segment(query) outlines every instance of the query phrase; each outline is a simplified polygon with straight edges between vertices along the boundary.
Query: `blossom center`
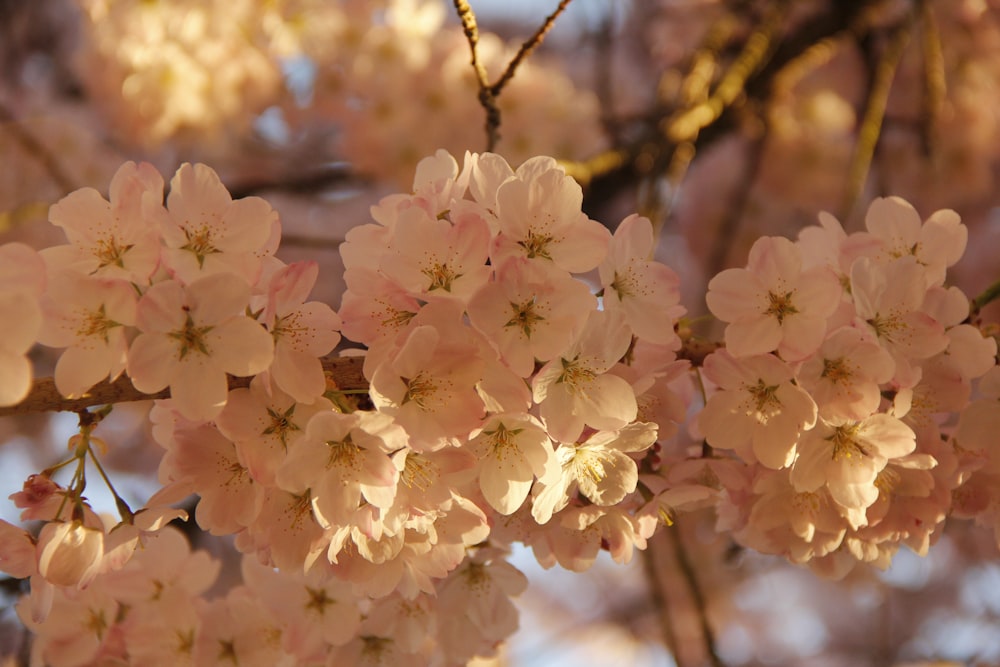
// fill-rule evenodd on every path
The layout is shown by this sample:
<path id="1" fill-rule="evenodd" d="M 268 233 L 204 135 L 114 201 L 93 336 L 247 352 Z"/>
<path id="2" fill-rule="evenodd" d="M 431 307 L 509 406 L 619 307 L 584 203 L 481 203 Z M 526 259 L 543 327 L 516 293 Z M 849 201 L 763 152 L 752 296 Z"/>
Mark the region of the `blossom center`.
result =
<path id="1" fill-rule="evenodd" d="M 210 352 L 205 342 L 205 335 L 214 328 L 210 326 L 196 327 L 190 314 L 188 313 L 182 329 L 166 334 L 180 343 L 178 359 L 182 360 L 193 350 L 199 353 L 208 356 Z"/>
<path id="2" fill-rule="evenodd" d="M 579 476 L 584 474 L 596 483 L 599 483 L 607 477 L 603 462 L 598 455 L 591 451 L 585 450 L 577 450 L 574 456 L 573 465 Z"/>
<path id="3" fill-rule="evenodd" d="M 509 429 L 501 422 L 493 431 L 484 431 L 484 433 L 490 437 L 490 453 L 499 460 L 504 460 L 509 455 L 516 455 L 521 452 L 515 441 L 515 436 L 523 431 L 523 429 Z"/>
<path id="4" fill-rule="evenodd" d="M 112 329 L 122 325 L 108 318 L 106 314 L 105 305 L 101 304 L 97 310 L 88 312 L 81 323 L 76 335 L 82 338 L 97 337 L 108 343 L 108 332 Z"/>
<path id="5" fill-rule="evenodd" d="M 548 248 L 549 244 L 555 239 L 550 235 L 537 234 L 533 230 L 529 230 L 525 239 L 518 243 L 527 251 L 527 257 L 532 259 L 538 257 L 546 259 L 551 259 Z"/>
<path id="6" fill-rule="evenodd" d="M 262 435 L 276 435 L 284 447 L 287 448 L 287 439 L 289 432 L 300 431 L 300 427 L 290 420 L 296 408 L 294 404 L 282 413 L 267 407 L 268 416 L 272 419 L 270 425 L 262 431 Z"/>
<path id="7" fill-rule="evenodd" d="M 322 588 L 317 589 L 306 587 L 306 589 L 309 599 L 305 606 L 307 610 L 315 611 L 318 615 L 323 616 L 327 607 L 332 604 L 336 604 L 336 600 L 329 597 L 326 590 Z"/>
<path id="8" fill-rule="evenodd" d="M 868 456 L 868 451 L 854 438 L 858 430 L 858 425 L 843 425 L 835 427 L 833 434 L 826 439 L 832 442 L 833 447 L 832 454 L 832 459 L 837 462 L 844 460 L 851 462 L 855 462 L 861 458 Z"/>
<path id="9" fill-rule="evenodd" d="M 783 323 L 784 318 L 799 312 L 792 302 L 792 298 L 794 290 L 783 293 L 776 293 L 773 291 L 768 291 L 768 299 L 769 305 L 764 314 L 773 316 L 777 319 L 779 324 Z"/>
<path id="10" fill-rule="evenodd" d="M 407 389 L 400 404 L 405 404 L 412 401 L 421 409 L 428 409 L 430 401 L 436 392 L 438 387 L 432 378 L 428 377 L 421 371 L 417 376 L 411 379 L 403 378 L 402 379 Z"/>
<path id="11" fill-rule="evenodd" d="M 98 269 L 111 265 L 115 265 L 122 268 L 124 267 L 123 256 L 127 252 L 135 245 L 133 244 L 119 245 L 118 241 L 115 237 L 111 236 L 112 237 L 100 238 L 96 241 L 96 246 L 93 254 L 99 260 Z"/>
<path id="12" fill-rule="evenodd" d="M 820 376 L 827 379 L 831 382 L 837 384 L 844 384 L 848 383 L 853 375 L 853 371 L 844 358 L 839 358 L 835 359 L 823 359 L 823 369 Z"/>
<path id="13" fill-rule="evenodd" d="M 439 476 L 437 466 L 432 462 L 421 456 L 414 454 L 409 454 L 406 458 L 404 468 L 400 476 L 403 483 L 409 488 L 418 487 L 422 492 L 434 484 Z"/>
<path id="14" fill-rule="evenodd" d="M 536 312 L 537 303 L 534 296 L 519 304 L 510 301 L 510 306 L 513 312 L 513 317 L 503 326 L 508 327 L 517 327 L 523 332 L 525 336 L 530 338 L 534 327 L 538 322 L 545 321 L 546 318 Z"/>
<path id="15" fill-rule="evenodd" d="M 755 402 L 756 412 L 761 415 L 767 415 L 778 411 L 781 406 L 781 401 L 775 396 L 779 385 L 766 385 L 763 379 L 759 379 L 756 385 L 745 387 Z"/>
<path id="16" fill-rule="evenodd" d="M 440 289 L 451 293 L 452 283 L 463 275 L 455 272 L 448 264 L 434 263 L 432 266 L 422 269 L 421 273 L 431 281 L 426 291 L 432 291 Z"/>
<path id="17" fill-rule="evenodd" d="M 204 261 L 207 255 L 219 252 L 213 243 L 212 230 L 206 225 L 194 233 L 185 227 L 184 232 L 187 242 L 181 249 L 190 251 L 194 254 L 201 269 L 204 265 Z"/>
<path id="18" fill-rule="evenodd" d="M 357 459 L 360 453 L 361 449 L 358 445 L 354 444 L 348 432 L 341 441 L 326 441 L 329 448 L 329 456 L 327 464 L 327 468 L 336 467 L 356 467 Z"/>
<path id="19" fill-rule="evenodd" d="M 570 361 L 562 357 L 561 361 L 563 369 L 556 383 L 565 383 L 571 391 L 579 391 L 585 383 L 590 383 L 596 376 L 595 372 L 581 363 L 576 359 Z"/>

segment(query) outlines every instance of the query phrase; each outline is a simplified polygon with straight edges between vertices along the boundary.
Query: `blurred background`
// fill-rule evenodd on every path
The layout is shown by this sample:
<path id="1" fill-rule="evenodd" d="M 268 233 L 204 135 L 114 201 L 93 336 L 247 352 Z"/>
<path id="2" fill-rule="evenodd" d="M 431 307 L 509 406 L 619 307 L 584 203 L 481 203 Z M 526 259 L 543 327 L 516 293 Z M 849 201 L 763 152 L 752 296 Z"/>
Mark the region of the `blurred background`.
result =
<path id="1" fill-rule="evenodd" d="M 586 212 L 611 227 L 634 210 L 651 217 L 659 231 L 658 257 L 680 273 L 688 314 L 703 315 L 706 281 L 725 267 L 742 266 L 752 241 L 764 234 L 794 236 L 823 210 L 835 214 L 849 232 L 862 229 L 867 202 L 878 196 L 902 195 L 925 217 L 941 207 L 957 210 L 970 230 L 969 250 L 949 279 L 973 297 L 1000 277 L 1000 2 L 988 0 L 573 0 L 497 97 L 501 118 L 495 149 L 514 165 L 535 154 L 553 155 L 584 185 Z M 0 243 L 19 240 L 41 249 L 65 239 L 46 219 L 48 206 L 80 186 L 104 190 L 123 160 L 148 160 L 168 176 L 182 162 L 207 162 L 235 196 L 265 196 L 282 216 L 283 236 L 279 258 L 319 260 L 322 273 L 313 297 L 337 307 L 343 287 L 338 247 L 348 229 L 368 221 L 368 207 L 388 193 L 409 190 L 416 161 L 442 147 L 457 155 L 486 150 L 488 133 L 466 42 L 452 3 L 441 0 L 0 0 Z M 1000 567 L 994 535 L 970 522 L 950 521 L 924 559 L 902 549 L 887 572 L 859 567 L 835 583 L 780 559 L 749 552 L 715 530 L 715 517 L 707 510 L 683 515 L 627 567 L 603 557 L 586 575 L 539 568 L 529 550 L 515 551 L 513 562 L 532 582 L 520 600 L 521 628 L 496 662 L 512 666 L 883 665 L 1000 665 Z M 56 462 L 76 417 L 0 418 L 0 487 L 15 492 L 26 476 Z M 555 0 L 471 0 L 481 31 L 480 53 L 494 82 L 520 47 L 560 4 Z M 152 492 L 160 450 L 147 439 L 143 404 L 113 413 L 116 449 L 107 457 L 126 499 L 145 499 Z M 5 580 L 0 655 L 23 657 L 26 638 L 10 609 L 21 582 Z M 196 545 L 225 557 L 232 547 L 193 535 Z M 37 352 L 38 375 L 50 374 L 52 359 Z M 2 505 L 0 518 L 17 521 L 15 507 Z M 95 488 L 95 509 L 114 508 Z M 995 305 L 983 312 L 986 323 L 999 320 Z"/>

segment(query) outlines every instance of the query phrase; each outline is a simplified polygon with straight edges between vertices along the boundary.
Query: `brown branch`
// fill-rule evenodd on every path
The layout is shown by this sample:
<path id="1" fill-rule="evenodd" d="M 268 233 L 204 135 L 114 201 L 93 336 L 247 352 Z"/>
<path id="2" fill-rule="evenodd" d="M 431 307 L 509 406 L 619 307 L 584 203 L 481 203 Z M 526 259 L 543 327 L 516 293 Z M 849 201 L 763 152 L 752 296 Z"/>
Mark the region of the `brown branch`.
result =
<path id="1" fill-rule="evenodd" d="M 499 138 L 500 113 L 485 67 L 479 57 L 478 49 L 479 35 L 477 20 L 473 11 L 467 0 L 454 0 L 454 5 L 463 27 L 463 31 L 469 44 L 471 53 L 471 64 L 475 72 L 479 88 L 479 100 L 486 113 L 487 151 L 493 151 Z"/>
<path id="2" fill-rule="evenodd" d="M 714 633 L 708 620 L 706 603 L 701 586 L 697 579 L 692 562 L 682 542 L 682 538 L 677 528 L 665 531 L 672 544 L 677 563 L 684 581 L 687 583 L 699 622 L 705 650 L 710 662 L 713 667 L 725 667 L 716 650 Z"/>
<path id="3" fill-rule="evenodd" d="M 0 416 L 59 411 L 79 411 L 93 406 L 165 398 L 170 396 L 169 389 L 153 394 L 145 394 L 135 389 L 127 376 L 121 376 L 113 382 L 104 381 L 91 388 L 84 397 L 73 399 L 64 398 L 57 390 L 53 379 L 48 377 L 37 379 L 27 397 L 17 405 L 0 408 Z M 368 384 L 362 372 L 363 357 L 325 357 L 321 360 L 327 377 L 334 382 L 337 388 L 344 390 L 367 390 Z M 229 389 L 248 387 L 252 378 L 229 377 Z"/>
<path id="4" fill-rule="evenodd" d="M 762 67 L 774 49 L 775 37 L 788 10 L 788 0 L 774 4 L 761 23 L 748 38 L 741 53 L 723 75 L 712 94 L 703 102 L 695 105 L 670 118 L 664 120 L 661 125 L 664 134 L 671 143 L 693 142 L 698 136 L 700 131 L 717 120 L 728 107 L 732 105 L 743 92 L 750 77 Z"/>
<path id="5" fill-rule="evenodd" d="M 513 77 L 521 62 L 529 56 L 536 47 L 540 45 L 558 17 L 573 0 L 561 0 L 555 11 L 546 18 L 544 22 L 534 34 L 524 42 L 517 53 L 507 66 L 497 81 L 490 86 L 490 91 L 494 96 L 498 96 L 505 86 Z"/>
<path id="6" fill-rule="evenodd" d="M 678 643 L 676 633 L 671 622 L 671 615 L 669 605 L 665 593 L 665 586 L 659 575 L 656 559 L 653 552 L 654 544 L 650 539 L 646 549 L 640 551 L 644 573 L 648 584 L 646 588 L 649 593 L 650 602 L 656 612 L 663 643 L 676 660 L 680 659 L 678 655 Z"/>
<path id="7" fill-rule="evenodd" d="M 946 86 L 945 69 L 940 32 L 929 0 L 920 0 L 918 7 L 921 23 L 924 85 L 922 100 L 923 108 L 921 116 L 921 144 L 925 156 L 932 156 L 934 147 L 934 131 L 938 121 L 946 94 Z"/>
<path id="8" fill-rule="evenodd" d="M 847 189 L 840 213 L 840 219 L 844 221 L 848 220 L 863 189 L 880 135 L 894 76 L 906 45 L 910 36 L 913 19 L 912 13 L 901 23 L 890 31 L 888 44 L 874 66 L 871 83 L 865 103 L 865 110 L 858 133 L 858 137 L 848 174 Z"/>

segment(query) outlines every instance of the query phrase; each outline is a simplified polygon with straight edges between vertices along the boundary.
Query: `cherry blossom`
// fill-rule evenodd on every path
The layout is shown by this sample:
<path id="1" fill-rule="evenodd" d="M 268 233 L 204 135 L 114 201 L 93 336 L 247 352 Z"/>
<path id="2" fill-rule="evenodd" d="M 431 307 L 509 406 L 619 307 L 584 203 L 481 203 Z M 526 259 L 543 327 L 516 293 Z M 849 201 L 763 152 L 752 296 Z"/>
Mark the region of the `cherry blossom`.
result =
<path id="1" fill-rule="evenodd" d="M 501 514 L 510 514 L 518 509 L 527 497 L 534 479 L 541 478 L 557 464 L 551 443 L 541 423 L 528 414 L 494 415 L 479 429 L 471 434 L 468 446 L 480 459 L 479 485 L 488 503 Z"/>
<path id="2" fill-rule="evenodd" d="M 28 246 L 20 243 L 10 243 L 0 246 L 0 317 L 5 322 L 0 339 L 0 406 L 13 405 L 20 402 L 30 390 L 33 373 L 26 354 L 38 337 L 43 322 L 42 313 L 36 301 L 44 289 L 45 281 L 44 265 L 36 252 Z"/>
<path id="3" fill-rule="evenodd" d="M 712 394 L 698 418 L 698 426 L 711 446 L 733 450 L 745 461 L 758 461 L 767 468 L 778 469 L 789 466 L 795 458 L 800 433 L 815 426 L 818 408 L 808 393 L 792 382 L 793 374 L 789 366 L 773 355 L 761 355 L 738 359 L 724 349 L 706 357 L 703 370 L 705 377 L 717 385 L 721 391 Z"/>
<path id="4" fill-rule="evenodd" d="M 616 229 L 605 259 L 598 268 L 604 294 L 603 307 L 612 312 L 620 308 L 627 322 L 637 337 L 656 343 L 680 346 L 674 328 L 677 319 L 686 311 L 679 303 L 679 278 L 670 267 L 650 260 L 654 249 L 653 227 L 648 219 L 633 215 L 623 220 Z"/>
<path id="5" fill-rule="evenodd" d="M 495 270 L 495 279 L 478 290 L 468 305 L 469 316 L 473 324 L 496 344 L 503 360 L 520 376 L 527 377 L 533 374 L 536 360 L 545 362 L 560 354 L 570 346 L 581 332 L 590 311 L 596 307 L 596 300 L 585 284 L 572 278 L 568 274 L 553 267 L 521 258 L 511 258 Z"/>
<path id="6" fill-rule="evenodd" d="M 314 262 L 299 262 L 282 269 L 272 276 L 268 285 L 268 301 L 261 317 L 274 339 L 274 360 L 268 372 L 280 388 L 302 403 L 311 403 L 327 389 L 319 357 L 329 353 L 339 342 L 340 317 L 327 305 L 319 302 L 305 302 L 318 277 L 318 265 Z"/>
<path id="7" fill-rule="evenodd" d="M 625 355 L 631 341 L 631 335 L 623 319 L 605 311 L 593 311 L 578 340 L 566 351 L 543 366 L 532 380 L 533 400 L 539 404 L 541 417 L 549 434 L 555 439 L 564 442 L 575 441 L 586 425 L 596 429 L 618 429 L 635 419 L 638 408 L 633 390 L 624 379 L 606 372 Z"/>
<path id="8" fill-rule="evenodd" d="M 136 310 L 135 290 L 126 282 L 77 276 L 65 271 L 50 276 L 50 284 L 43 305 L 45 320 L 37 341 L 48 346 L 67 348 L 60 356 L 55 372 L 56 387 L 63 395 L 71 398 L 80 396 L 102 379 L 115 380 L 125 369 L 127 352 L 126 327 L 135 326 Z"/>
<path id="9" fill-rule="evenodd" d="M 163 260 L 171 274 L 184 283 L 190 283 L 203 276 L 223 272 L 241 276 L 249 284 L 254 284 L 260 272 L 260 259 L 257 253 L 267 245 L 279 224 L 277 215 L 266 201 L 255 196 L 234 201 L 214 170 L 203 164 L 192 165 L 184 163 L 172 178 L 166 209 L 159 205 L 147 207 L 146 213 L 156 220 L 164 240 Z"/>
<path id="10" fill-rule="evenodd" d="M 126 162 L 115 173 L 110 185 L 110 203 L 93 188 L 83 188 L 68 195 L 51 207 L 49 213 L 50 221 L 65 231 L 69 244 L 46 249 L 43 253 L 48 265 L 98 277 L 124 280 L 143 287 L 148 284 L 160 261 L 160 234 L 149 218 L 149 212 L 162 204 L 164 185 L 163 178 L 151 164 Z"/>
<path id="11" fill-rule="evenodd" d="M 186 287 L 172 281 L 157 283 L 141 299 L 137 307 L 136 323 L 142 333 L 134 340 L 128 354 L 127 371 L 137 389 L 146 393 L 155 393 L 169 386 L 178 409 L 189 419 L 211 419 L 224 408 L 227 396 L 226 373 L 241 376 L 253 375 L 267 369 L 273 359 L 274 345 L 272 338 L 262 326 L 243 314 L 249 299 L 249 288 L 237 277 L 223 273 L 205 277 Z"/>
<path id="12" fill-rule="evenodd" d="M 829 267 L 821 266 L 803 270 L 801 253 L 792 242 L 780 237 L 763 237 L 753 244 L 746 269 L 727 269 L 709 281 L 706 302 L 714 315 L 729 324 L 725 331 L 726 346 L 731 355 L 740 357 L 761 354 L 777 350 L 781 357 L 789 361 L 799 361 L 813 353 L 820 345 L 826 332 L 826 318 L 831 315 L 839 303 L 840 287 Z"/>

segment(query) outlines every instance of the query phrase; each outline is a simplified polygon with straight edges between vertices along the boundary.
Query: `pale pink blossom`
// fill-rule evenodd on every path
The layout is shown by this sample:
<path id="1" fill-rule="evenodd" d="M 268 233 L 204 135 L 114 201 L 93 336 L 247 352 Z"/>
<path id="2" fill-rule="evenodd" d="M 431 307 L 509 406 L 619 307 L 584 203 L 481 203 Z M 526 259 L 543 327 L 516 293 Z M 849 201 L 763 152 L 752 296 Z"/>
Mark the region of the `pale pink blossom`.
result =
<path id="1" fill-rule="evenodd" d="M 597 301 L 585 284 L 553 266 L 529 261 L 523 258 L 512 258 L 496 269 L 494 280 L 480 288 L 468 305 L 469 316 L 474 326 L 496 345 L 503 360 L 521 377 L 528 377 L 534 372 L 536 360 L 546 362 L 565 351 L 581 332 L 590 312 L 596 308 Z"/>
<path id="2" fill-rule="evenodd" d="M 874 482 L 889 460 L 905 456 L 913 452 L 916 445 L 913 431 L 900 420 L 885 414 L 876 414 L 861 421 L 820 421 L 815 428 L 804 435 L 798 447 L 799 454 L 792 467 L 790 479 L 796 490 L 802 492 L 814 492 L 825 486 L 838 504 L 848 509 L 863 509 L 875 502 L 879 492 Z"/>
<path id="3" fill-rule="evenodd" d="M 46 524 L 39 535 L 37 547 L 38 561 L 38 573 L 48 581 L 56 586 L 85 588 L 100 571 L 101 561 L 104 555 L 104 544 L 105 536 L 103 530 L 86 526 L 79 520 L 67 521 L 53 521 Z"/>
<path id="4" fill-rule="evenodd" d="M 332 410 L 333 406 L 327 399 L 319 398 L 308 404 L 299 403 L 280 389 L 268 390 L 263 376 L 256 376 L 247 389 L 236 389 L 230 392 L 226 405 L 215 421 L 220 432 L 235 444 L 241 462 L 245 464 L 252 478 L 262 485 L 273 485 L 275 472 L 298 441 L 304 437 L 306 426 L 310 418 L 318 412 Z"/>
<path id="5" fill-rule="evenodd" d="M 282 646 L 286 652 L 293 654 L 304 661 L 323 654 L 329 645 L 337 646 L 345 644 L 353 638 L 360 628 L 361 616 L 349 585 L 334 578 L 317 567 L 305 575 L 276 570 L 259 564 L 252 557 L 244 556 L 242 560 L 243 581 L 282 624 Z"/>
<path id="6" fill-rule="evenodd" d="M 624 497 L 635 490 L 638 479 L 638 466 L 629 454 L 646 450 L 657 440 L 656 424 L 635 423 L 614 431 L 598 431 L 583 442 L 574 444 L 562 444 L 555 452 L 558 467 L 551 467 L 540 480 L 532 502 L 532 515 L 539 524 L 547 523 L 552 515 L 565 507 L 577 490 L 595 505 L 610 506 L 621 502 Z"/>
<path id="7" fill-rule="evenodd" d="M 134 327 L 136 315 L 136 294 L 132 286 L 124 281 L 92 278 L 64 271 L 50 275 L 49 288 L 42 303 L 45 318 L 38 342 L 51 347 L 66 348 L 60 356 L 55 368 L 55 384 L 60 393 L 69 398 L 79 397 L 100 380 L 114 380 L 125 370 L 127 353 L 126 327 Z"/>
<path id="8" fill-rule="evenodd" d="M 579 185 L 558 166 L 553 158 L 537 157 L 529 160 L 519 167 L 514 177 L 509 178 L 497 188 L 495 213 L 499 232 L 491 252 L 491 261 L 498 266 L 508 257 L 517 256 L 540 261 L 550 261 L 563 270 L 573 273 L 580 273 L 596 268 L 604 258 L 611 235 L 604 226 L 586 216 L 582 211 L 582 191 Z"/>
<path id="9" fill-rule="evenodd" d="M 410 446 L 419 451 L 428 451 L 452 444 L 456 444 L 480 424 L 486 409 L 475 388 L 481 377 L 483 363 L 472 346 L 442 337 L 437 328 L 424 324 L 412 330 L 397 353 L 376 368 L 371 380 L 370 393 L 377 410 L 391 416 L 410 435 Z"/>
<path id="10" fill-rule="evenodd" d="M 392 506 L 399 474 L 388 454 L 406 444 L 404 431 L 384 414 L 359 411 L 347 414 L 328 411 L 315 414 L 307 424 L 305 435 L 277 470 L 276 481 L 279 486 L 293 493 L 310 493 L 313 511 L 323 527 L 346 526 L 362 499 L 384 510 Z"/>
<path id="11" fill-rule="evenodd" d="M 340 340 L 340 318 L 329 306 L 320 302 L 306 300 L 318 277 L 319 269 L 315 261 L 293 263 L 271 276 L 267 290 L 267 304 L 261 316 L 274 341 L 274 359 L 268 371 L 269 375 L 280 388 L 302 403 L 310 403 L 322 395 L 327 386 L 319 357 L 329 354 Z"/>
<path id="12" fill-rule="evenodd" d="M 802 432 L 813 427 L 817 418 L 817 406 L 808 393 L 793 383 L 793 374 L 788 365 L 773 355 L 761 355 L 738 359 L 725 350 L 720 350 L 706 358 L 703 368 L 704 376 L 720 388 L 712 394 L 697 420 L 700 430 L 710 445 L 724 449 L 732 449 L 747 462 L 758 461 L 768 468 L 779 469 L 790 465 L 795 458 L 797 441 Z"/>
<path id="13" fill-rule="evenodd" d="M 585 425 L 597 429 L 615 430 L 636 419 L 638 407 L 633 389 L 627 381 L 616 375 L 608 373 L 609 369 L 623 357 L 631 342 L 631 332 L 621 318 L 605 311 L 593 311 L 578 340 L 566 351 L 543 366 L 532 380 L 533 399 L 539 404 L 540 414 L 548 432 L 554 439 L 564 442 L 573 442 L 579 437 Z"/>
<path id="14" fill-rule="evenodd" d="M 158 282 L 139 300 L 136 323 L 142 333 L 134 340 L 128 354 L 127 369 L 133 385 L 141 392 L 153 394 L 169 386 L 176 406 L 185 417 L 195 420 L 215 418 L 225 405 L 228 392 L 226 374 L 245 376 L 262 372 L 270 366 L 274 353 L 273 339 L 261 325 L 244 314 L 249 298 L 249 288 L 242 280 L 225 272 L 203 278 L 186 287 L 174 281 Z"/>
<path id="15" fill-rule="evenodd" d="M 855 326 L 868 333 L 891 354 L 896 362 L 896 378 L 902 385 L 911 386 L 915 381 L 912 361 L 931 357 L 945 349 L 949 341 L 941 324 L 921 309 L 927 293 L 922 269 L 914 257 L 907 255 L 883 265 L 863 257 L 854 263 L 851 274 L 851 291 L 856 308 Z"/>
<path id="16" fill-rule="evenodd" d="M 147 208 L 147 213 L 157 221 L 164 241 L 163 260 L 171 274 L 183 282 L 190 283 L 201 277 L 221 272 L 238 275 L 249 284 L 256 282 L 261 266 L 259 252 L 268 245 L 280 224 L 277 215 L 266 201 L 258 197 L 249 197 L 234 201 L 214 170 L 205 165 L 184 163 L 172 177 L 166 210 L 159 205 Z"/>
<path id="17" fill-rule="evenodd" d="M 421 208 L 412 207 L 402 212 L 395 226 L 393 237 L 387 248 L 382 252 L 378 267 L 384 275 L 404 288 L 410 295 L 425 301 L 447 298 L 467 303 L 473 293 L 486 283 L 491 271 L 486 262 L 488 256 L 490 233 L 485 219 L 477 216 L 466 216 L 453 223 L 446 219 L 433 217 Z"/>
<path id="18" fill-rule="evenodd" d="M 154 221 L 154 211 L 162 206 L 164 182 L 161 176 L 151 164 L 126 162 L 116 172 L 110 184 L 110 203 L 92 188 L 82 188 L 71 193 L 52 206 L 49 211 L 49 220 L 64 230 L 70 244 L 46 249 L 43 253 L 50 266 L 104 278 L 121 279 L 139 286 L 147 286 L 158 265 L 161 251 L 160 235 Z"/>
<path id="19" fill-rule="evenodd" d="M 680 342 L 674 330 L 678 318 L 687 311 L 680 305 L 679 278 L 671 268 L 652 260 L 655 240 L 652 225 L 648 219 L 634 214 L 622 220 L 615 232 L 605 259 L 598 268 L 603 291 L 603 305 L 606 310 L 613 311 L 620 309 L 626 321 L 637 337 L 651 342 L 679 347 Z"/>
<path id="20" fill-rule="evenodd" d="M 9 243 L 0 246 L 0 319 L 4 324 L 0 329 L 0 407 L 18 404 L 29 392 L 33 376 L 31 364 L 26 355 L 37 339 L 44 321 L 38 300 L 45 286 L 46 280 L 44 264 L 38 254 L 29 246 L 19 243 Z"/>
<path id="21" fill-rule="evenodd" d="M 542 476 L 556 464 L 551 443 L 541 423 L 529 414 L 515 414 L 491 416 L 482 427 L 471 434 L 468 446 L 479 458 L 479 486 L 488 503 L 501 514 L 508 515 L 517 510 L 527 497 L 534 479 Z"/>
<path id="22" fill-rule="evenodd" d="M 881 399 L 880 386 L 892 379 L 895 365 L 890 355 L 878 345 L 867 339 L 861 331 L 851 328 L 841 328 L 830 335 L 815 354 L 804 362 L 797 376 L 799 383 L 812 397 L 817 404 L 820 416 L 827 418 L 838 417 L 859 420 L 864 419 L 878 409 Z"/>
<path id="23" fill-rule="evenodd" d="M 803 270 L 801 252 L 791 241 L 780 237 L 762 237 L 756 241 L 751 249 L 746 269 L 726 269 L 709 282 L 706 301 L 711 312 L 721 320 L 729 323 L 725 332 L 726 347 L 730 354 L 739 357 L 755 355 L 776 351 L 785 361 L 798 361 L 810 355 L 819 347 L 826 333 L 826 320 L 840 303 L 841 288 L 832 270 L 824 265 Z"/>
<path id="24" fill-rule="evenodd" d="M 952 266 L 960 259 L 966 248 L 968 232 L 955 211 L 946 209 L 938 210 L 923 222 L 913 206 L 898 196 L 873 199 L 866 214 L 865 221 L 868 231 L 881 242 L 881 250 L 876 257 L 879 262 L 887 263 L 902 256 L 913 256 L 924 269 L 926 277 L 925 287 L 943 284 L 947 267 Z"/>

